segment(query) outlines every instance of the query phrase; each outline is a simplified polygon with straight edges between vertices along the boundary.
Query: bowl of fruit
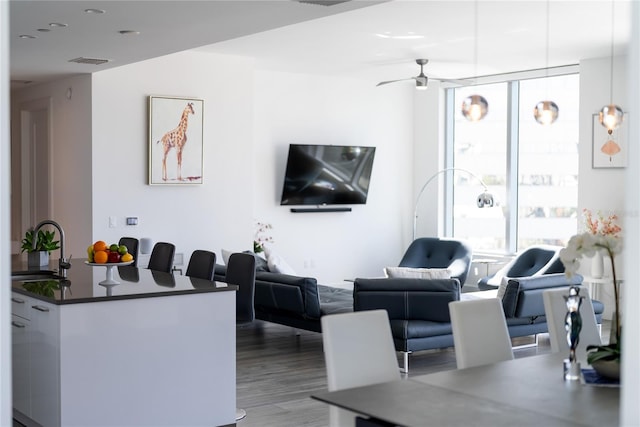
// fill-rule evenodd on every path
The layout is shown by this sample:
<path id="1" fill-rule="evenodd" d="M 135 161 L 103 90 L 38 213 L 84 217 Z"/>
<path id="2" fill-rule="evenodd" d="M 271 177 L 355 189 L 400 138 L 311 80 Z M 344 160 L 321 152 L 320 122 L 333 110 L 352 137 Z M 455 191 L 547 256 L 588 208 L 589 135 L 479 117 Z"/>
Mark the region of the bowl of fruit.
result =
<path id="1" fill-rule="evenodd" d="M 99 285 L 115 285 L 121 283 L 113 279 L 113 267 L 131 265 L 134 261 L 133 256 L 128 252 L 128 248 L 124 245 L 112 244 L 107 246 L 106 242 L 99 240 L 87 248 L 87 252 L 88 258 L 85 262 L 87 265 L 94 266 L 106 267 L 106 280 L 100 282 Z"/>

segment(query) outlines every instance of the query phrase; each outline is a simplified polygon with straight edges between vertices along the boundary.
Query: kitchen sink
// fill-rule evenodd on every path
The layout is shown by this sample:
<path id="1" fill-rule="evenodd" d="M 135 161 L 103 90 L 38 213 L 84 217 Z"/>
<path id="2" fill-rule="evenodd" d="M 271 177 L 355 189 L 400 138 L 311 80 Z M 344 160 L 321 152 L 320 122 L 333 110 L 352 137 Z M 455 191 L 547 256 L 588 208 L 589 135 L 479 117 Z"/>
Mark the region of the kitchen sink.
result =
<path id="1" fill-rule="evenodd" d="M 32 281 L 55 280 L 60 278 L 55 271 L 43 270 L 37 271 L 26 271 L 12 272 L 12 281 L 23 281 L 21 282 Z"/>

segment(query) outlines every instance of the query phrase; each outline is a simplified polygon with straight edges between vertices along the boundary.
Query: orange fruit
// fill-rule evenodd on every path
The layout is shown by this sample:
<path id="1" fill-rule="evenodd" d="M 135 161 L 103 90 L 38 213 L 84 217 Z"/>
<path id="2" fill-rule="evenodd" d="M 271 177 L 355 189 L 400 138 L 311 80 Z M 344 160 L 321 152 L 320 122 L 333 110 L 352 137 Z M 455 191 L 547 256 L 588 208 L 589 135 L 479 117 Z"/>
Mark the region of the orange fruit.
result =
<path id="1" fill-rule="evenodd" d="M 100 251 L 104 251 L 108 249 L 106 242 L 99 240 L 100 241 L 96 241 L 93 246 L 94 252 Z"/>
<path id="2" fill-rule="evenodd" d="M 99 250 L 94 252 L 94 262 L 97 263 L 102 264 L 107 263 L 108 257 L 108 256 L 107 252 L 103 250 Z"/>

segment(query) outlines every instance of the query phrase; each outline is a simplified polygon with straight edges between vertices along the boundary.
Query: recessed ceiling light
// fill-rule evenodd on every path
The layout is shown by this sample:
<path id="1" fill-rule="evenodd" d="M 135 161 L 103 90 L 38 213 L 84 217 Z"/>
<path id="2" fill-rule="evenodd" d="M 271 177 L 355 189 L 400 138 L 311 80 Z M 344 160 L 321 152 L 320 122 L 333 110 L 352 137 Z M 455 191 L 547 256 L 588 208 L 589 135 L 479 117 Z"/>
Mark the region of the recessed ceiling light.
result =
<path id="1" fill-rule="evenodd" d="M 101 9 L 91 8 L 87 9 L 85 9 L 84 12 L 90 14 L 103 14 L 107 11 Z"/>
<path id="2" fill-rule="evenodd" d="M 133 30 L 121 30 L 118 32 L 122 35 L 139 35 L 140 33 L 139 31 Z"/>
<path id="3" fill-rule="evenodd" d="M 68 24 L 55 22 L 53 22 L 48 24 L 50 25 L 48 26 L 56 28 L 61 28 L 68 27 Z"/>
<path id="4" fill-rule="evenodd" d="M 49 32 L 52 30 L 44 28 L 41 28 L 36 31 L 41 32 Z"/>
<path id="5" fill-rule="evenodd" d="M 34 39 L 38 37 L 31 35 L 23 34 L 18 36 L 20 37 L 18 38 L 25 39 Z"/>

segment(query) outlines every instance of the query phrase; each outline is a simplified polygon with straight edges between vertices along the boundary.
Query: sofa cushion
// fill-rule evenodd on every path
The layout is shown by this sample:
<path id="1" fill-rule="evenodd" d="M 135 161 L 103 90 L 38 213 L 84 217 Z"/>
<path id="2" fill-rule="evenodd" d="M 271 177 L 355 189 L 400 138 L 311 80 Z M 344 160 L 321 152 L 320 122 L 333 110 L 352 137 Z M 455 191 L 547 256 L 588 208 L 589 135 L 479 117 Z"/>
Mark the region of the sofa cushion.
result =
<path id="1" fill-rule="evenodd" d="M 386 267 L 384 270 L 385 276 L 389 278 L 409 278 L 432 279 L 447 279 L 451 278 L 451 272 L 446 268 L 424 268 L 402 267 Z"/>

